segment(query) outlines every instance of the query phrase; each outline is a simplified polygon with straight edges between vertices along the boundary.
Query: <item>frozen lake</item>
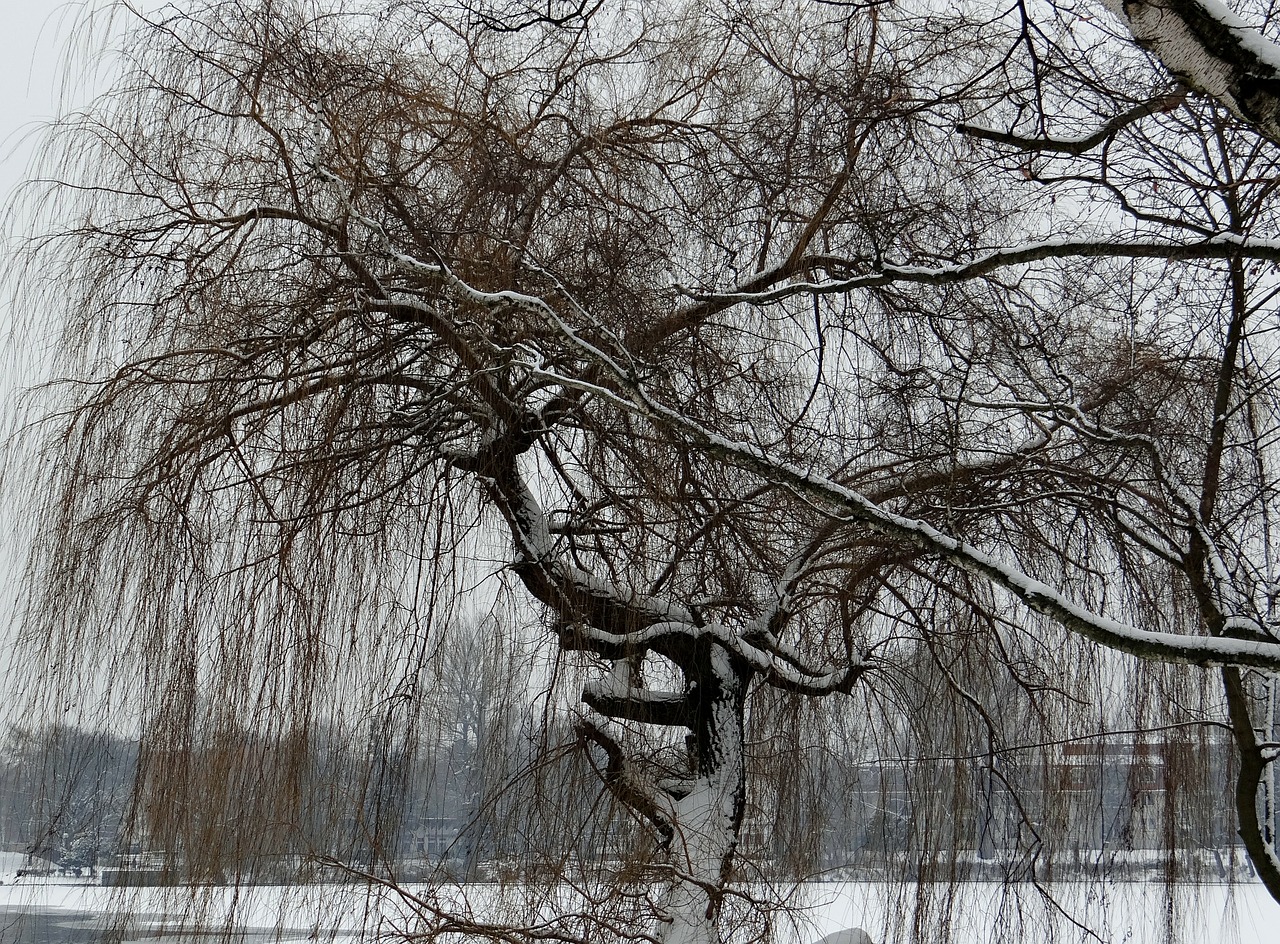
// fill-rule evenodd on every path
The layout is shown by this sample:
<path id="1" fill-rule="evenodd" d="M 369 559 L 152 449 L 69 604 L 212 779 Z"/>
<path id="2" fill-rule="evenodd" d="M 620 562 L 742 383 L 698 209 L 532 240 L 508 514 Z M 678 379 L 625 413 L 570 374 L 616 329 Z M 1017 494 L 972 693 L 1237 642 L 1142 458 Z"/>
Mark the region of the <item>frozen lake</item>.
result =
<path id="1" fill-rule="evenodd" d="M 102 913 L 86 912 L 64 909 L 21 908 L 0 910 L 0 941 L 5 944 L 141 944 L 221 944 L 224 938 L 201 934 L 173 934 L 146 921 L 142 925 L 126 930 L 114 929 Z M 303 932 L 281 934 L 265 930 L 248 930 L 233 937 L 236 944 L 265 944 L 307 940 L 309 936 Z"/>
<path id="2" fill-rule="evenodd" d="M 789 926 L 779 940 L 809 944 L 832 930 L 855 925 L 868 928 L 877 944 L 914 944 L 923 937 L 915 913 L 923 907 L 931 920 L 944 919 L 956 944 L 1007 944 L 1020 941 L 1123 944 L 1161 944 L 1170 940 L 1169 899 L 1163 886 L 1132 883 L 1056 886 L 1051 900 L 1028 886 L 962 885 L 949 894 L 941 887 L 899 888 L 873 883 L 835 883 L 798 886 L 791 901 L 799 921 Z M 125 893 L 132 916 L 124 925 L 111 926 L 107 917 L 114 891 L 87 884 L 11 883 L 0 886 L 0 944 L 223 944 L 227 937 L 189 923 L 184 930 L 163 915 L 176 913 L 173 889 L 130 889 Z M 235 910 L 248 930 L 231 938 L 238 944 L 299 941 L 352 944 L 367 915 L 383 920 L 387 928 L 406 927 L 404 910 L 388 896 L 353 885 L 200 889 L 207 916 Z M 1227 944 L 1280 941 L 1280 909 L 1258 885 L 1174 887 L 1177 921 L 1175 937 L 1201 944 Z M 493 886 L 470 886 L 465 898 L 480 911 L 499 894 Z"/>
<path id="3" fill-rule="evenodd" d="M 184 934 L 167 931 L 146 919 L 138 926 L 124 930 L 113 928 L 103 914 L 62 909 L 29 909 L 0 910 L 0 942 L 6 944 L 144 944 L 221 944 L 223 937 L 198 933 Z M 250 929 L 234 936 L 235 944 L 268 944 L 276 942 L 313 940 L 307 932 L 287 932 L 283 934 L 262 929 Z"/>

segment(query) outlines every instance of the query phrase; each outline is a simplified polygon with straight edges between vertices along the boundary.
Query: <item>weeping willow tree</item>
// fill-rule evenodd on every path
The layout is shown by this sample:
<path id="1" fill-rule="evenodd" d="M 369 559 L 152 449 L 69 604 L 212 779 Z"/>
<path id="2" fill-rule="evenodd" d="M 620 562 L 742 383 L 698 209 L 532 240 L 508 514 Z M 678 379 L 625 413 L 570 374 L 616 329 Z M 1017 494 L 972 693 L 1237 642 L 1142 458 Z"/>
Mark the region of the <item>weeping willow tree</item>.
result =
<path id="1" fill-rule="evenodd" d="M 1171 93 L 1167 71 L 1128 43 L 1048 8 L 981 22 L 963 11 L 814 4 L 494 6 L 205 0 L 189 11 L 137 16 L 114 88 L 51 132 L 18 281 L 28 338 L 54 352 L 57 379 L 38 392 L 30 559 L 23 639 L 39 690 L 106 706 L 143 732 L 128 842 L 161 851 L 183 879 L 233 879 L 280 852 L 400 889 L 402 799 L 446 739 L 474 760 L 464 874 L 500 862 L 523 888 L 573 889 L 571 902 L 483 916 L 417 888 L 410 935 L 702 942 L 768 937 L 776 924 L 765 879 L 801 877 L 822 864 L 822 831 L 860 798 L 880 807 L 863 843 L 880 874 L 922 880 L 903 933 L 949 926 L 956 883 L 974 874 L 1027 883 L 1047 914 L 1074 814 L 1063 745 L 1160 742 L 1166 760 L 1154 822 L 1170 880 L 1199 875 L 1178 850 L 1211 842 L 1213 791 L 1233 790 L 1243 844 L 1267 887 L 1280 893 L 1269 815 L 1273 574 L 1275 358 L 1265 319 L 1273 304 L 1274 153 L 1236 100 Z"/>

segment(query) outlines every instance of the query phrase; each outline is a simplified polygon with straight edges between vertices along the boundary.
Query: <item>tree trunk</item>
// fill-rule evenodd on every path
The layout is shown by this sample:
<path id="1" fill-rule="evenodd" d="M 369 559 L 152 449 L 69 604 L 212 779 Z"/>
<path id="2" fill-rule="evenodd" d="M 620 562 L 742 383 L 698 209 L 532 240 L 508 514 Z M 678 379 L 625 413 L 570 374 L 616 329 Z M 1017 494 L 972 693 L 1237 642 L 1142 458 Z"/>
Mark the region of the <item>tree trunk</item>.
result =
<path id="1" fill-rule="evenodd" d="M 744 808 L 744 704 L 749 671 L 738 665 L 725 648 L 709 642 L 698 658 L 693 680 L 696 723 L 690 739 L 693 773 L 690 792 L 676 802 L 676 829 L 671 845 L 672 881 L 659 911 L 657 938 L 664 944 L 720 944 L 718 925 L 724 888 L 738 843 Z"/>

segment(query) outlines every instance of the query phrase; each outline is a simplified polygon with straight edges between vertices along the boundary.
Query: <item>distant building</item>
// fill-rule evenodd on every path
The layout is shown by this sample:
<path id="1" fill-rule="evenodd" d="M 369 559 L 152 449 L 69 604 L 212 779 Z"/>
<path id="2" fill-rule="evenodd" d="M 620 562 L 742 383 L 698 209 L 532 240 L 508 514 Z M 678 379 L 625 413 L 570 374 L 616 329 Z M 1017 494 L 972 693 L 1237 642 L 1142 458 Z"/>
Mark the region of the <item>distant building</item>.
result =
<path id="1" fill-rule="evenodd" d="M 1169 804 L 1166 794 L 1171 745 L 1147 743 L 1082 742 L 1063 745 L 1057 772 L 1057 786 L 1063 793 L 1068 812 L 1066 838 L 1075 849 L 1100 851 L 1109 849 L 1156 850 L 1177 845 L 1176 826 L 1166 821 Z"/>
<path id="2" fill-rule="evenodd" d="M 460 839 L 461 825 L 455 817 L 435 817 L 423 816 L 405 830 L 403 853 L 435 861 L 447 858 L 464 858 L 467 852 Z"/>
<path id="3" fill-rule="evenodd" d="M 846 772 L 840 796 L 834 796 L 820 865 L 877 868 L 895 862 L 960 863 L 974 875 L 1000 868 L 1006 874 L 1061 874 L 1112 869 L 1167 870 L 1209 869 L 1224 875 L 1240 860 L 1232 804 L 1222 802 L 1223 785 L 1232 783 L 1232 753 L 1226 739 L 1176 740 L 1112 738 L 1068 742 L 1047 751 L 996 754 L 992 758 L 861 764 Z"/>

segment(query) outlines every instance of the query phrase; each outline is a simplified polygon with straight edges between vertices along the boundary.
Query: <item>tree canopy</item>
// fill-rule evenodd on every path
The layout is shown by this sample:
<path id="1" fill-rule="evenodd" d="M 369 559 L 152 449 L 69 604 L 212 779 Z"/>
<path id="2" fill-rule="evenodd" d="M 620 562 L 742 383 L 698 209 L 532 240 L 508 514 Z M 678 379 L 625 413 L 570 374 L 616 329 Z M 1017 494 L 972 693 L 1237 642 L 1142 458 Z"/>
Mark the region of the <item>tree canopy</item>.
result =
<path id="1" fill-rule="evenodd" d="M 1020 796 L 1019 774 L 1003 760 L 1111 731 L 1176 740 L 1229 732 L 1239 835 L 1261 879 L 1280 898 L 1270 807 L 1274 753 L 1276 431 L 1276 46 L 1208 0 L 1126 3 L 1119 11 L 1022 3 L 1005 10 L 908 3 L 433 4 L 203 0 L 188 10 L 135 15 L 118 80 L 102 99 L 51 129 L 44 173 L 25 194 L 38 216 L 16 276 L 29 335 L 56 351 L 58 378 L 39 393 L 37 493 L 25 628 L 30 658 L 57 666 L 56 684 L 137 712 L 144 735 L 136 829 L 156 836 L 185 815 L 198 771 L 175 761 L 233 730 L 285 736 L 298 749 L 251 762 L 279 766 L 271 791 L 304 810 L 315 796 L 299 773 L 310 733 L 345 724 L 410 753 L 423 730 L 428 667 L 460 645 L 452 627 L 491 610 L 482 674 L 545 720 L 507 793 L 536 809 L 595 790 L 601 813 L 593 844 L 640 863 L 633 882 L 604 879 L 594 908 L 501 934 L 703 942 L 768 926 L 748 891 L 762 857 L 741 853 L 750 821 L 806 832 L 786 770 L 835 753 L 852 760 L 973 755 L 991 788 Z M 1045 871 L 1046 814 L 1016 803 L 1015 870 Z M 500 932 L 431 913 L 423 931 Z M 525 677 L 496 657 L 522 647 L 539 654 Z M 919 827 L 935 863 L 948 813 Z M 554 779 L 574 764 L 597 779 L 571 788 Z M 981 805 L 971 785 L 956 785 L 951 805 Z"/>

